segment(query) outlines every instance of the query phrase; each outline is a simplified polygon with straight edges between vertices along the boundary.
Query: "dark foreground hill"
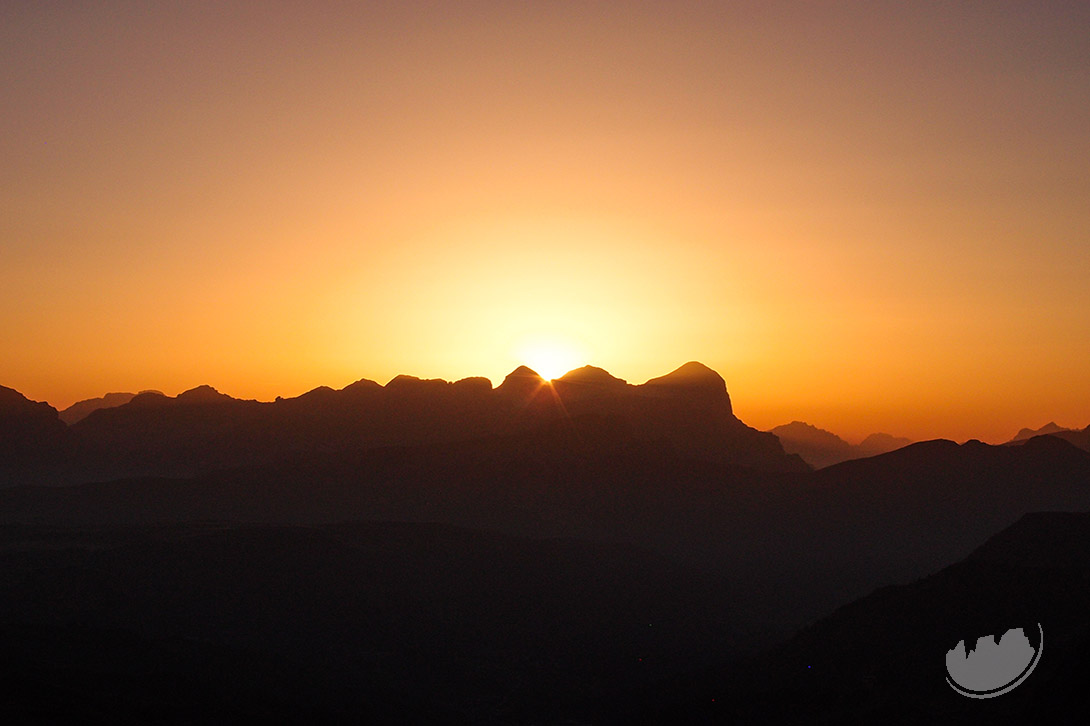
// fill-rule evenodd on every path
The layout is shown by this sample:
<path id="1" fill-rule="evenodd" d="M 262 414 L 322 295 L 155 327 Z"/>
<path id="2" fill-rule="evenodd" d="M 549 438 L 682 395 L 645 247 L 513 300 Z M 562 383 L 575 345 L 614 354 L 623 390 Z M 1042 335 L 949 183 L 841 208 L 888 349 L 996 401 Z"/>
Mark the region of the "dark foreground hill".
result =
<path id="1" fill-rule="evenodd" d="M 17 464 L 29 459 L 43 458 L 54 453 L 66 439 L 66 427 L 59 419 L 57 411 L 46 403 L 31 401 L 13 389 L 0 386 L 0 466 Z"/>
<path id="2" fill-rule="evenodd" d="M 548 722 L 565 717 L 604 719 L 641 688 L 677 670 L 711 662 L 739 648 L 729 584 L 701 575 L 639 548 L 569 539 L 528 540 L 426 524 L 360 523 L 305 527 L 193 526 L 83 530 L 36 527 L 0 527 L 0 638 L 6 719 L 195 722 L 226 721 L 507 723 Z"/>
<path id="3" fill-rule="evenodd" d="M 975 546 L 1030 511 L 1090 511 L 1090 454 L 1056 438 L 1038 437 L 1017 448 L 929 441 L 873 458 L 848 462 L 811 473 L 765 473 L 687 458 L 670 447 L 635 444 L 606 420 L 586 418 L 545 431 L 415 447 L 391 447 L 354 454 L 309 455 L 267 466 L 235 468 L 190 479 L 141 478 L 65 487 L 22 486 L 8 489 L 0 499 L 0 523 L 82 528 L 143 526 L 209 522 L 309 525 L 354 521 L 440 522 L 523 537 L 571 537 L 627 543 L 650 549 L 695 568 L 748 583 L 736 595 L 747 610 L 759 612 L 766 627 L 795 627 L 879 586 L 910 581 L 966 556 Z"/>
<path id="4" fill-rule="evenodd" d="M 851 644 L 860 661 L 829 661 L 824 671 L 855 685 L 843 699 L 827 690 L 774 692 L 796 662 L 782 655 L 740 672 L 729 666 L 881 586 L 905 585 L 958 561 L 1031 511 L 1090 511 L 1090 454 L 1057 436 L 1037 436 L 1015 447 L 933 441 L 813 471 L 783 452 L 774 436 L 752 430 L 734 417 L 722 378 L 697 363 L 635 387 L 596 368 L 583 368 L 548 385 L 526 368 L 516 371 L 496 390 L 479 378 L 450 383 L 398 377 L 384 387 L 368 381 L 267 404 L 233 399 L 205 386 L 172 398 L 146 393 L 65 428 L 52 408 L 1 390 L 0 425 L 11 436 L 0 463 L 8 486 L 0 492 L 0 642 L 6 655 L 3 674 L 19 695 L 10 712 L 25 720 L 69 720 L 87 713 L 113 722 L 247 720 L 485 723 L 608 723 L 645 714 L 703 719 L 706 692 L 681 689 L 673 677 L 721 688 L 724 674 L 767 673 L 772 680 L 736 683 L 730 717 L 792 716 L 791 703 L 831 720 L 898 717 L 913 704 L 892 700 L 880 656 L 858 652 L 871 640 L 890 652 L 883 617 L 919 624 L 934 610 L 923 600 L 894 605 L 859 633 L 850 622 L 813 642 Z M 888 628 L 922 646 L 922 630 Z M 1001 574 L 988 571 L 981 582 L 996 588 Z M 970 562 L 958 581 L 977 582 Z M 863 706 L 850 699 L 874 686 Z"/>
<path id="5" fill-rule="evenodd" d="M 1043 513 L 1028 515 L 987 542 L 966 559 L 912 584 L 885 588 L 840 609 L 768 653 L 727 667 L 693 674 L 665 683 L 644 701 L 634 723 L 996 723 L 1080 723 L 1090 663 L 1086 656 L 1090 643 L 1090 514 Z M 946 682 L 945 654 L 960 642 L 969 643 L 1021 627 L 1035 647 L 1040 647 L 1037 623 L 1044 631 L 1041 661 L 1029 677 L 1014 690 L 992 699 L 966 699 Z"/>

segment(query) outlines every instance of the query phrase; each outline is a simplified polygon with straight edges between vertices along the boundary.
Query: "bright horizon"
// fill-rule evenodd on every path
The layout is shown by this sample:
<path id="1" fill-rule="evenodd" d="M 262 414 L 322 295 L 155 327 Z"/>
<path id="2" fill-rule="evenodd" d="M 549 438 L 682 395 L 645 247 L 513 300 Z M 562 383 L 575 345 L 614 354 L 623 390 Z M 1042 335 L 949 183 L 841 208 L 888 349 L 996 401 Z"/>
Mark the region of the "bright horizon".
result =
<path id="1" fill-rule="evenodd" d="M 990 439 L 977 435 L 957 437 L 934 435 L 912 436 L 906 433 L 878 428 L 855 431 L 847 431 L 809 420 L 801 419 L 806 423 L 821 429 L 829 430 L 852 444 L 858 443 L 869 435 L 876 433 L 891 433 L 895 436 L 904 436 L 918 442 L 938 438 L 952 439 L 962 443 L 967 440 L 975 438 L 989 443 L 998 444 L 1007 442 L 1023 427 L 1038 429 L 1053 420 L 1035 422 L 1008 432 L 1001 432 Z M 238 399 L 271 402 L 278 396 L 286 398 L 294 397 L 312 390 L 315 386 L 289 393 L 281 393 L 258 395 L 240 395 L 211 383 L 204 382 L 186 385 L 170 390 L 164 390 L 160 387 L 150 387 L 139 390 L 155 390 L 172 397 L 201 385 L 210 385 L 220 391 Z M 766 430 L 798 420 L 800 418 L 775 419 L 771 424 L 756 419 L 743 413 L 750 408 L 740 404 L 727 381 L 728 390 L 734 412 L 743 422 L 760 430 Z M 527 361 L 515 364 L 503 374 L 482 376 L 488 378 L 494 387 L 498 386 L 508 374 L 521 365 L 525 365 L 533 369 L 547 379 L 558 378 L 571 371 L 584 365 L 594 365 L 593 363 L 579 364 L 563 370 L 557 369 L 550 373 L 543 373 L 545 366 Z M 438 378 L 453 382 L 463 377 L 445 377 L 438 375 L 419 375 L 404 372 L 383 377 L 361 376 L 384 386 L 397 375 L 415 375 L 419 378 Z M 96 398 L 109 393 L 122 391 L 112 389 L 96 395 L 73 400 L 58 404 L 47 400 L 55 409 L 62 410 L 73 404 L 88 398 Z M 605 370 L 633 385 L 643 384 L 646 380 L 671 372 L 667 370 L 655 373 L 643 379 L 628 379 L 612 370 Z M 361 379 L 357 378 L 331 385 L 327 383 L 318 384 L 340 389 Z M 1078 429 L 1085 427 L 1077 423 L 1067 423 L 1060 421 L 1056 423 L 1066 428 Z M 130 389 L 124 392 L 137 393 L 137 389 Z M 483 374 L 472 374 L 477 377 Z"/>
<path id="2" fill-rule="evenodd" d="M 494 382 L 535 355 L 555 368 L 595 365 L 636 384 L 696 359 L 723 375 L 739 418 L 760 430 L 800 419 L 854 442 L 875 431 L 918 439 L 1006 441 L 1022 427 L 1090 425 L 1090 64 L 1090 7 L 1084 4 L 901 6 L 883 3 L 799 4 L 410 2 L 365 4 L 217 3 L 113 8 L 44 2 L 0 7 L 0 189 L 0 384 L 59 408 L 112 391 L 161 390 L 171 395 L 204 383 L 236 397 L 266 400 L 368 378 L 384 383 L 397 374 L 452 380 L 481 374 Z"/>

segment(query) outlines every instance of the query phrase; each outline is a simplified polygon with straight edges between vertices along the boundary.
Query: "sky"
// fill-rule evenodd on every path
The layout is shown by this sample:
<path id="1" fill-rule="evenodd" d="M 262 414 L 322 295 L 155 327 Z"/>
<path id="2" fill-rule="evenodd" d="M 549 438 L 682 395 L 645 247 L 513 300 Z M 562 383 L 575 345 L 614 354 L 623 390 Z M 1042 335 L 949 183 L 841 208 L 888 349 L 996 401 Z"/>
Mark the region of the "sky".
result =
<path id="1" fill-rule="evenodd" d="M 856 441 L 874 430 L 925 439 L 1005 441 L 1023 426 L 1090 423 L 1090 3 L 471 2 L 194 2 L 182 3 L 2 2 L 0 13 L 0 383 L 58 407 L 108 392 L 155 388 L 172 395 L 205 382 L 233 396 L 265 400 L 368 378 L 384 383 L 399 373 L 452 380 L 480 374 L 497 383 L 521 362 L 548 368 L 594 364 L 636 384 L 697 359 L 723 374 L 739 417 L 761 429 L 800 419 Z"/>

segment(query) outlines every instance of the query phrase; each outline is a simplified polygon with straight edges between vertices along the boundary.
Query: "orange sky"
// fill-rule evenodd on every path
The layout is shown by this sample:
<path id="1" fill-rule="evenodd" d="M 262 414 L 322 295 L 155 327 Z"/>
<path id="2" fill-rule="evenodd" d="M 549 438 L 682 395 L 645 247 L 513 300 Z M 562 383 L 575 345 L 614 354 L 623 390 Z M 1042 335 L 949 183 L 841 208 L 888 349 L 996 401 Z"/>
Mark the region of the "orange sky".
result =
<path id="1" fill-rule="evenodd" d="M 1005 440 L 1022 426 L 1090 424 L 1090 8 L 1081 3 L 951 5 L 718 3 L 297 3 L 72 4 L 44 3 L 0 5 L 0 383 L 59 407 L 112 390 L 159 389 L 171 394 L 204 382 L 239 397 L 294 396 L 320 384 L 341 387 L 359 378 L 489 376 L 495 383 L 530 354 L 554 349 L 638 383 L 695 358 L 722 372 L 742 420 L 763 429 L 798 418 L 856 440 L 876 429 L 910 437 Z"/>

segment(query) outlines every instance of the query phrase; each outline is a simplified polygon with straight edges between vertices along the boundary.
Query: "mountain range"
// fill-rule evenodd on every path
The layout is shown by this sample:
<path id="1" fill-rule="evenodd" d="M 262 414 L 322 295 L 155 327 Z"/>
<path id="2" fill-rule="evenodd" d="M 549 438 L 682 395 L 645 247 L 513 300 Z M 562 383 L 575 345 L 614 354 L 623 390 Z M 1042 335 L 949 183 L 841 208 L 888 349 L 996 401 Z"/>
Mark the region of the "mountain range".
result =
<path id="1" fill-rule="evenodd" d="M 913 442 L 909 439 L 897 437 L 883 433 L 871 434 L 858 444 L 853 445 L 830 432 L 800 421 L 796 421 L 773 428 L 769 431 L 779 438 L 786 452 L 799 455 L 807 463 L 815 468 L 821 468 L 852 459 L 863 458 L 896 450 Z"/>
<path id="2" fill-rule="evenodd" d="M 1035 436 L 1042 435 L 1056 434 L 1071 431 L 1071 429 L 1065 428 L 1060 426 L 1054 422 L 1050 422 L 1037 429 L 1032 429 L 1027 427 L 1022 429 L 1011 439 L 1010 443 L 1027 440 Z"/>
<path id="3" fill-rule="evenodd" d="M 0 427 L 10 427 L 13 445 L 0 463 L 0 476 L 11 482 L 64 483 L 131 476 L 189 476 L 227 467 L 266 464 L 295 455 L 369 450 L 381 447 L 448 442 L 561 427 L 597 427 L 631 441 L 668 446 L 687 456 L 762 470 L 803 471 L 809 467 L 799 458 L 785 453 L 776 437 L 747 426 L 735 417 L 722 376 L 694 361 L 664 376 L 634 386 L 589 365 L 548 382 L 527 367 L 518 367 L 495 390 L 486 378 L 469 378 L 453 382 L 399 375 L 384 386 L 364 378 L 338 391 L 322 386 L 300 396 L 267 403 L 233 398 L 204 385 L 172 397 L 145 391 L 118 405 L 107 405 L 107 398 L 85 402 L 65 411 L 72 424 L 66 427 L 52 406 L 32 403 L 9 388 L 0 399 Z M 114 394 L 111 403 L 128 394 Z"/>
<path id="4" fill-rule="evenodd" d="M 1007 445 L 1019 445 L 1035 437 L 1045 435 L 1064 440 L 1084 450 L 1090 451 L 1090 425 L 1083 429 L 1071 429 L 1060 427 L 1053 423 L 1050 423 L 1040 429 L 1035 430 L 1029 429 L 1022 429 L 1016 437 L 1007 443 Z"/>
<path id="5" fill-rule="evenodd" d="M 104 396 L 80 401 L 59 412 L 59 418 L 66 424 L 71 425 L 85 418 L 94 411 L 104 408 L 111 408 L 123 405 L 132 400 L 137 394 L 126 392 L 106 393 Z M 141 393 L 154 393 L 162 395 L 160 391 L 141 391 Z"/>
<path id="6" fill-rule="evenodd" d="M 970 621 L 943 611 L 970 612 L 969 585 L 1000 589 L 1005 572 L 1020 599 L 1032 585 L 1060 594 L 1059 579 L 1034 580 L 1041 567 L 1082 567 L 1078 547 L 1065 545 L 1085 520 L 1054 517 L 1037 526 L 1029 513 L 1090 511 L 1090 452 L 1076 444 L 1090 430 L 1038 435 L 1014 445 L 926 441 L 812 470 L 771 433 L 756 431 L 736 418 L 722 376 L 693 362 L 638 387 L 590 366 L 549 382 L 522 366 L 495 388 L 481 377 L 452 382 L 399 376 L 383 386 L 368 380 L 267 403 L 235 399 L 204 385 L 172 397 L 149 391 L 65 425 L 55 409 L 0 388 L 0 644 L 7 656 L 1 671 L 19 695 L 9 709 L 27 720 L 62 720 L 94 712 L 118 722 L 183 719 L 487 723 L 560 722 L 609 723 L 670 715 L 677 722 L 743 721 L 815 713 L 830 721 L 933 712 L 938 694 L 899 680 L 891 662 L 924 670 L 924 643 L 938 648 Z M 982 544 L 1007 559 L 976 581 Z M 811 689 L 796 666 L 803 661 L 826 669 Z M 1068 613 L 1060 631 L 1078 643 L 1075 616 Z M 922 712 L 897 694 L 903 688 L 925 700 Z M 1002 617 L 985 616 L 985 627 L 999 627 Z"/>

